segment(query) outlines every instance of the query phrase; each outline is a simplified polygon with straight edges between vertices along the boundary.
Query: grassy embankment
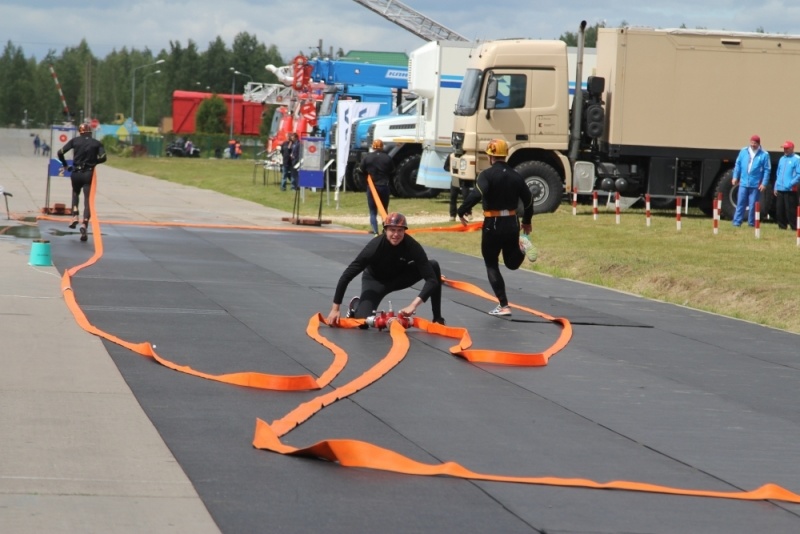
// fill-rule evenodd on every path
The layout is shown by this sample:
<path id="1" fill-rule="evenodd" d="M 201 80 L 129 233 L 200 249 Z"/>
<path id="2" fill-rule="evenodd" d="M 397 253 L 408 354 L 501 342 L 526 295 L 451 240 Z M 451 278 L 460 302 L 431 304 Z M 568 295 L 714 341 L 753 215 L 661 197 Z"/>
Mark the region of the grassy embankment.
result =
<path id="1" fill-rule="evenodd" d="M 674 211 L 653 212 L 651 227 L 647 228 L 643 210 L 623 210 L 620 225 L 616 224 L 613 206 L 600 208 L 599 220 L 593 220 L 590 206 L 578 206 L 578 215 L 573 217 L 571 206 L 564 203 L 556 213 L 535 215 L 533 238 L 540 251 L 539 261 L 532 266 L 526 262 L 522 267 L 553 276 L 578 280 L 800 333 L 800 300 L 797 288 L 800 281 L 800 247 L 796 247 L 795 232 L 779 230 L 775 224 L 762 224 L 760 240 L 750 228 L 733 229 L 728 221 L 721 221 L 718 235 L 712 235 L 712 219 L 693 210 L 683 215 L 681 232 L 677 231 Z M 288 212 L 292 211 L 294 196 L 291 192 L 282 192 L 268 179 L 264 187 L 260 168 L 253 185 L 253 162 L 203 159 L 141 158 L 112 158 L 108 163 L 112 166 L 178 183 L 212 190 Z M 446 194 L 436 199 L 391 199 L 390 210 L 404 212 L 414 226 L 450 226 Z M 348 192 L 341 195 L 337 210 L 331 193 L 330 204 L 324 195 L 322 217 L 360 229 L 368 229 L 365 193 Z M 479 257 L 479 234 L 432 234 L 416 235 L 422 243 Z M 319 193 L 307 194 L 300 215 L 316 217 L 319 202 Z"/>

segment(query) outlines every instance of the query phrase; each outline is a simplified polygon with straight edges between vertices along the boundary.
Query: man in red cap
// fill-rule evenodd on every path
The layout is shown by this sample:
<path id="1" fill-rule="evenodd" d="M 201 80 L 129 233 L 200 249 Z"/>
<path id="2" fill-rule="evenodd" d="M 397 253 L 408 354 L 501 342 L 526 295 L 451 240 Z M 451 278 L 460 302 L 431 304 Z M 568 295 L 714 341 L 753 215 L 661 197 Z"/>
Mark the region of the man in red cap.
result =
<path id="1" fill-rule="evenodd" d="M 786 141 L 782 146 L 784 153 L 778 163 L 776 181 L 774 189 L 774 194 L 776 198 L 776 217 L 780 230 L 789 227 L 796 231 L 796 214 L 798 203 L 797 189 L 800 182 L 800 157 L 794 153 L 794 142 Z"/>
<path id="2" fill-rule="evenodd" d="M 733 220 L 733 227 L 741 226 L 745 214 L 745 210 L 749 210 L 748 215 L 748 223 L 751 227 L 755 226 L 755 204 L 759 199 L 760 193 L 766 189 L 770 179 L 771 165 L 769 154 L 762 147 L 759 135 L 753 135 L 750 139 L 749 146 L 742 148 L 736 160 L 733 173 L 732 182 L 733 187 L 739 186 L 736 209 Z"/>

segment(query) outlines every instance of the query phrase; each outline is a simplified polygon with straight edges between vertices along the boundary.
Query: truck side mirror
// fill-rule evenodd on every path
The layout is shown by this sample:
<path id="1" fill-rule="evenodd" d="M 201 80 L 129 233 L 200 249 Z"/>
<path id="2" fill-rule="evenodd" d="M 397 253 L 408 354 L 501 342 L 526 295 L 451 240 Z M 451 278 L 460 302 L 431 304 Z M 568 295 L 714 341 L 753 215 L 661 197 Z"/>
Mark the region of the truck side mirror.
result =
<path id="1" fill-rule="evenodd" d="M 587 79 L 587 91 L 590 95 L 595 96 L 600 96 L 604 91 L 604 78 L 595 76 L 589 76 Z"/>

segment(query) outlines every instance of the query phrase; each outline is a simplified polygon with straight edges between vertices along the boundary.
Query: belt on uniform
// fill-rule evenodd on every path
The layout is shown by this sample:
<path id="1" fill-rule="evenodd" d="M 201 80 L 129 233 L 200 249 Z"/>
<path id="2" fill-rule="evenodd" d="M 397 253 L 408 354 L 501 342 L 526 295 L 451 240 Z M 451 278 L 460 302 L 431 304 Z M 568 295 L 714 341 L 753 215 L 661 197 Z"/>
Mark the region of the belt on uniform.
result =
<path id="1" fill-rule="evenodd" d="M 483 212 L 484 217 L 495 217 L 512 216 L 516 216 L 516 210 L 488 210 Z"/>

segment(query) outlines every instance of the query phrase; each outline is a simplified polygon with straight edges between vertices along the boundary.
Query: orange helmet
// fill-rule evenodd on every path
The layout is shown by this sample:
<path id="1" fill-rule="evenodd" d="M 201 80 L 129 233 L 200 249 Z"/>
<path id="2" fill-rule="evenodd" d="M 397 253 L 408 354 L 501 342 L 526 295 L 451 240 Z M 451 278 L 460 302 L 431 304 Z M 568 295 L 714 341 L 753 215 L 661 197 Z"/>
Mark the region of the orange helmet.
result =
<path id="1" fill-rule="evenodd" d="M 402 214 L 397 212 L 393 212 L 388 214 L 383 224 L 384 228 L 388 226 L 397 226 L 402 227 L 408 229 L 406 217 Z"/>
<path id="2" fill-rule="evenodd" d="M 81 135 L 88 134 L 86 133 L 91 134 L 92 130 L 90 125 L 86 123 L 83 123 L 78 126 L 78 133 Z"/>
<path id="3" fill-rule="evenodd" d="M 486 153 L 491 156 L 500 157 L 506 157 L 508 154 L 508 145 L 506 141 L 501 139 L 494 139 L 489 142 L 487 146 Z"/>
<path id="4" fill-rule="evenodd" d="M 383 141 L 379 139 L 377 139 L 373 141 L 372 145 L 372 149 L 377 150 L 383 150 L 384 146 Z"/>

